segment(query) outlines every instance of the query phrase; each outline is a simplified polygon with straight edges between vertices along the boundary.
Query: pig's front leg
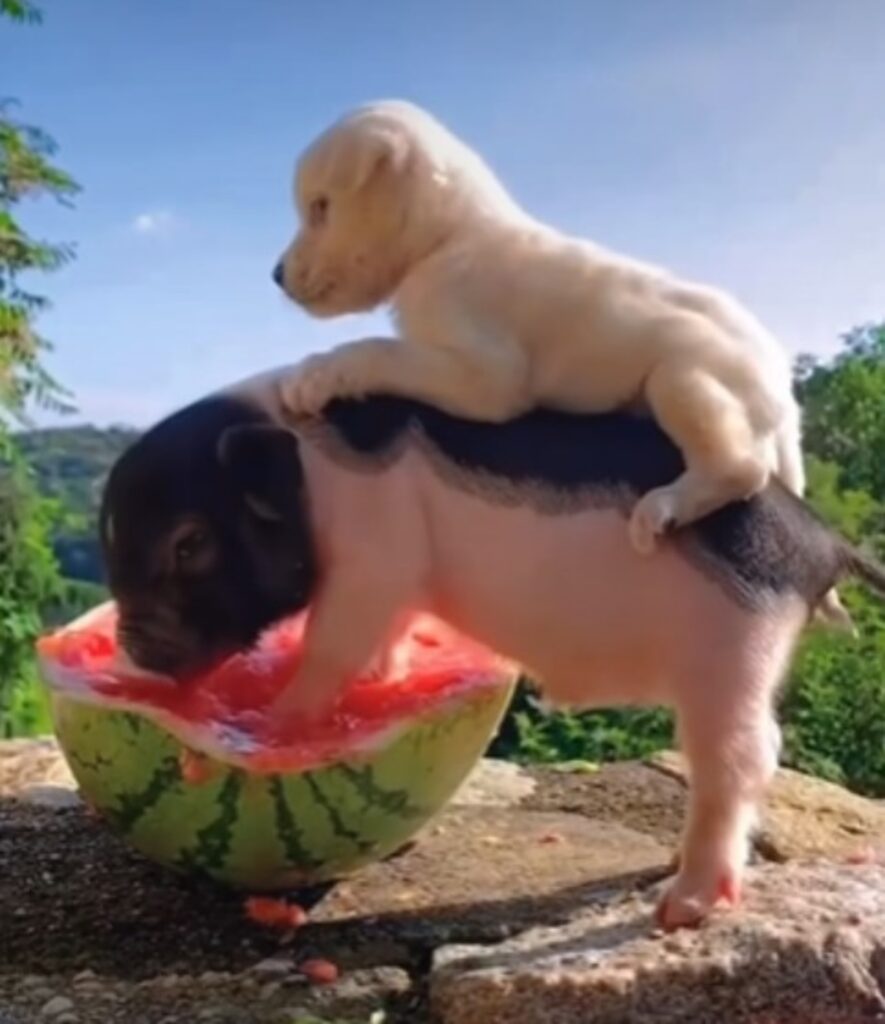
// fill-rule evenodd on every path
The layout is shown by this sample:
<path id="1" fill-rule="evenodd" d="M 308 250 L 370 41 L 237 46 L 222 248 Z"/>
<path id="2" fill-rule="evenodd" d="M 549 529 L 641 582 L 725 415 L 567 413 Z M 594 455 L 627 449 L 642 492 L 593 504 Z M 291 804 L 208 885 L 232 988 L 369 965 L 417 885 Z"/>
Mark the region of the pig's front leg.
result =
<path id="1" fill-rule="evenodd" d="M 344 573 L 332 572 L 322 585 L 309 614 L 305 636 L 302 660 L 294 680 L 277 699 L 273 710 L 281 716 L 297 718 L 311 722 L 325 717 L 332 709 L 344 686 L 355 679 L 383 649 L 400 621 L 398 614 L 408 596 L 389 579 L 380 582 L 373 576 L 353 568 Z"/>

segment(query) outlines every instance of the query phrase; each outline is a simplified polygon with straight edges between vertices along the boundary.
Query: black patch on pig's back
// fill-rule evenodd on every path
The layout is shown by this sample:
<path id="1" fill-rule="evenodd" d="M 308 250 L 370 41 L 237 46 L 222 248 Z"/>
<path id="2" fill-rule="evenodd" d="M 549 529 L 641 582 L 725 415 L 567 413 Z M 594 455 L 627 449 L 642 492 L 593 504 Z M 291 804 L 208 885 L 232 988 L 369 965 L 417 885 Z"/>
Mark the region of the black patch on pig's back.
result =
<path id="1" fill-rule="evenodd" d="M 328 405 L 324 418 L 352 451 L 371 460 L 381 459 L 417 429 L 439 455 L 463 472 L 500 478 L 513 485 L 526 485 L 526 496 L 539 485 L 567 495 L 588 492 L 599 496 L 600 503 L 618 504 L 617 494 L 634 496 L 674 480 L 685 467 L 679 450 L 651 419 L 624 413 L 579 416 L 540 409 L 500 425 L 460 419 L 414 401 L 387 397 L 372 397 L 363 401 L 339 400 Z M 674 538 L 682 553 L 706 573 L 713 575 L 744 604 L 756 607 L 770 596 L 793 592 L 813 606 L 839 575 L 843 551 L 839 540 L 803 503 L 775 481 L 760 496 L 730 505 L 677 532 Z"/>
<path id="2" fill-rule="evenodd" d="M 504 477 L 515 483 L 537 481 L 561 488 L 626 486 L 639 493 L 673 479 L 683 468 L 679 451 L 651 420 L 625 414 L 582 416 L 539 410 L 502 424 L 489 424 L 452 417 L 436 409 L 412 401 L 381 397 L 358 401 L 337 401 L 330 404 L 324 416 L 353 450 L 366 455 L 381 455 L 411 428 L 417 427 L 451 460 L 461 467 Z"/>

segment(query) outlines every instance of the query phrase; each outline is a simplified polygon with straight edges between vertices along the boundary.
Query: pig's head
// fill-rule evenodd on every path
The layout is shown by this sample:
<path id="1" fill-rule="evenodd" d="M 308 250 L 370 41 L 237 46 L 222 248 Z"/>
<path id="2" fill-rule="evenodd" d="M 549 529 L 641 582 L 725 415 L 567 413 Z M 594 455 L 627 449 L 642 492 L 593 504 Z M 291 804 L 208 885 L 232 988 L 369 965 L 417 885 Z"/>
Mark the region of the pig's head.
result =
<path id="1" fill-rule="evenodd" d="M 110 589 L 119 609 L 118 637 L 122 651 L 140 668 L 177 677 L 203 670 L 222 657 L 252 645 L 267 626 L 307 606 L 315 583 L 315 560 L 308 519 L 297 436 L 272 421 L 258 406 L 230 396 L 216 396 L 199 402 L 167 418 L 140 438 L 115 464 L 107 482 L 100 515 L 101 538 Z"/>

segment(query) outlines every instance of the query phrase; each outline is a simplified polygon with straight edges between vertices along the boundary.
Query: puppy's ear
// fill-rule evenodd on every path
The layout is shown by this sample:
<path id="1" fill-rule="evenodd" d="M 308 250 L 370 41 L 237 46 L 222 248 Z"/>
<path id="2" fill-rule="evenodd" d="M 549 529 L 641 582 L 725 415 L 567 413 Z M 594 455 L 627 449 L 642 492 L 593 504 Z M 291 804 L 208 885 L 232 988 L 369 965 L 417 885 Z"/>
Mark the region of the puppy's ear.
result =
<path id="1" fill-rule="evenodd" d="M 336 149 L 329 172 L 333 187 L 346 192 L 355 192 L 362 188 L 373 175 L 385 170 L 397 173 L 403 169 L 409 157 L 410 147 L 406 134 L 393 127 L 373 126 L 362 131 L 350 133 Z"/>
<path id="2" fill-rule="evenodd" d="M 230 427 L 220 437 L 217 448 L 217 455 L 220 463 L 253 512 L 260 518 L 273 521 L 283 521 L 290 517 L 300 500 L 303 478 L 297 438 L 292 432 L 271 424 L 255 424 Z"/>

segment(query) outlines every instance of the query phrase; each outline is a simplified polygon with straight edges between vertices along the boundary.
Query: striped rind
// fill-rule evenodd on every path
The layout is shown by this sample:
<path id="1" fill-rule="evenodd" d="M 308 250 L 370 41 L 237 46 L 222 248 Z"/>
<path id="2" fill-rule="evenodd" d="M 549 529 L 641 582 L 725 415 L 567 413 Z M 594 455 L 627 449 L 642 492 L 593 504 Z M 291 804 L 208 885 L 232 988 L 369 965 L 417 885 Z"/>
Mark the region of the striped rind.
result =
<path id="1" fill-rule="evenodd" d="M 148 857 L 176 869 L 204 874 L 230 885 L 255 891 L 272 891 L 339 878 L 398 850 L 444 807 L 486 749 L 509 702 L 513 687 L 503 682 L 500 687 L 485 687 L 425 712 L 385 746 L 358 760 L 347 760 L 311 771 L 260 776 L 219 762 L 212 762 L 209 780 L 194 785 L 181 778 L 181 743 L 158 725 L 132 712 L 108 709 L 56 695 L 53 703 L 57 736 L 83 794 L 129 842 Z"/>

